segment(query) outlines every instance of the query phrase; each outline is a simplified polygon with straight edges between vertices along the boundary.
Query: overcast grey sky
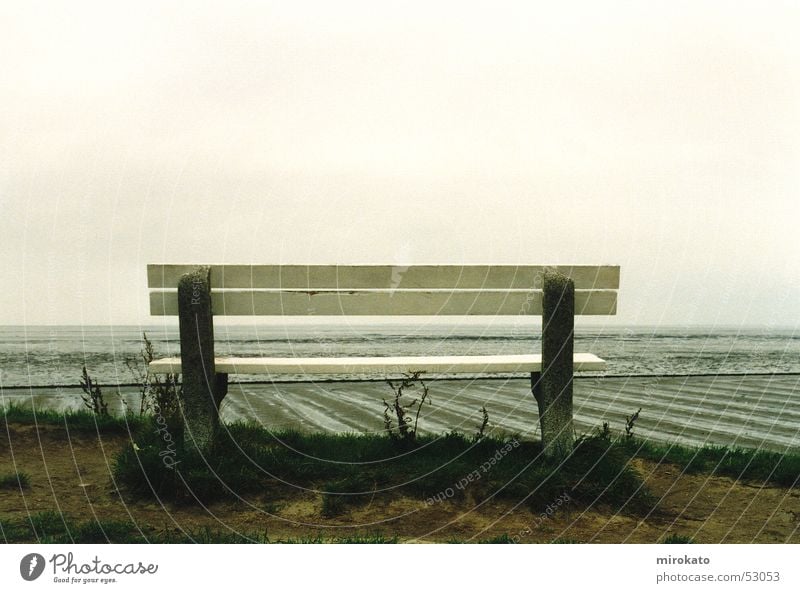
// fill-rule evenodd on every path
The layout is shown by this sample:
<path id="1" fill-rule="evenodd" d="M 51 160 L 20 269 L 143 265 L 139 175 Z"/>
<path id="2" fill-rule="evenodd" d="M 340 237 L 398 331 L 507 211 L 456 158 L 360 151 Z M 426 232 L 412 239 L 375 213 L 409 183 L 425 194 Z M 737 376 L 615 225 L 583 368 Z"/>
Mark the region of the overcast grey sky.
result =
<path id="1" fill-rule="evenodd" d="M 0 259 L 5 279 L 0 296 L 0 323 L 147 323 L 147 262 L 322 263 L 609 263 L 623 266 L 618 323 L 762 324 L 796 326 L 800 317 L 800 39 L 800 9 L 795 2 L 352 2 L 315 2 L 2 2 L 0 11 Z"/>

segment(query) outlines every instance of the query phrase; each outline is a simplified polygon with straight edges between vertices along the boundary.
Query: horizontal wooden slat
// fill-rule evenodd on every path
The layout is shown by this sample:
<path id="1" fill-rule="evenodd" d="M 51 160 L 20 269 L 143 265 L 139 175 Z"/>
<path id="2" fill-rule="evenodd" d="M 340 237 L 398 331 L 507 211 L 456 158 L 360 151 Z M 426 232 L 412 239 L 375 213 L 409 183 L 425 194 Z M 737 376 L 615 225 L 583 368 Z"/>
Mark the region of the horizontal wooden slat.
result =
<path id="1" fill-rule="evenodd" d="M 356 357 L 334 358 L 242 358 L 219 357 L 215 359 L 216 372 L 234 374 L 390 374 L 422 372 L 427 373 L 496 373 L 537 372 L 541 370 L 541 354 L 523 355 L 452 356 L 432 357 Z M 575 353 L 574 358 L 575 371 L 600 371 L 606 368 L 605 361 L 590 353 Z M 181 373 L 181 358 L 166 358 L 150 362 L 149 370 L 154 373 Z"/>
<path id="2" fill-rule="evenodd" d="M 270 265 L 242 265 L 220 264 L 211 266 L 211 288 L 332 289 L 336 288 L 353 289 L 447 289 L 528 289 L 541 288 L 544 268 L 554 269 L 572 278 L 577 289 L 619 289 L 620 267 L 614 266 L 561 265 L 557 266 L 535 265 Z M 197 268 L 198 264 L 152 264 L 147 267 L 149 288 L 176 288 L 181 275 Z"/>
<path id="3" fill-rule="evenodd" d="M 521 315 L 542 315 L 542 291 L 467 291 L 463 290 L 393 291 L 305 291 L 227 290 L 212 292 L 212 309 L 214 315 L 254 315 L 333 316 L 344 315 L 363 316 L 408 315 L 431 316 L 462 315 L 504 316 Z M 617 292 L 610 290 L 575 290 L 575 315 L 612 315 L 616 313 Z M 178 315 L 177 291 L 152 291 L 150 295 L 150 311 L 152 315 Z"/>

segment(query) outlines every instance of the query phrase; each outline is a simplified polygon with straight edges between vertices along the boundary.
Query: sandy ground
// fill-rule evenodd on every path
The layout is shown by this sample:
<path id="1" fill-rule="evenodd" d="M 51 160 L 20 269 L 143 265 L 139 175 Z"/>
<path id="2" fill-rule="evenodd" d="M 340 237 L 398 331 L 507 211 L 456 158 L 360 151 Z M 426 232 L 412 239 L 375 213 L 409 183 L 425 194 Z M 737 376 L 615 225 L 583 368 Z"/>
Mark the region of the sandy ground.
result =
<path id="1" fill-rule="evenodd" d="M 207 508 L 127 500 L 116 488 L 111 475 L 114 453 L 125 444 L 127 438 L 68 435 L 63 428 L 11 424 L 0 442 L 0 475 L 22 470 L 30 476 L 31 486 L 26 491 L 0 490 L 0 516 L 7 520 L 47 510 L 60 512 L 81 522 L 95 518 L 133 521 L 145 534 L 207 527 L 216 530 L 266 534 L 272 539 L 313 536 L 334 537 L 378 532 L 410 542 L 479 541 L 506 534 L 519 543 L 549 542 L 556 539 L 595 543 L 654 543 L 671 533 L 689 536 L 699 543 L 800 543 L 800 489 L 788 489 L 712 476 L 682 474 L 676 466 L 635 461 L 652 492 L 661 499 L 659 507 L 647 516 L 616 515 L 610 508 L 580 508 L 571 503 L 558 507 L 551 515 L 534 513 L 523 505 L 516 508 L 511 502 L 474 500 L 448 501 L 428 505 L 422 500 L 383 494 L 330 520 L 321 515 L 322 498 L 319 493 L 295 491 L 282 498 L 250 497 L 246 500 L 215 504 Z"/>

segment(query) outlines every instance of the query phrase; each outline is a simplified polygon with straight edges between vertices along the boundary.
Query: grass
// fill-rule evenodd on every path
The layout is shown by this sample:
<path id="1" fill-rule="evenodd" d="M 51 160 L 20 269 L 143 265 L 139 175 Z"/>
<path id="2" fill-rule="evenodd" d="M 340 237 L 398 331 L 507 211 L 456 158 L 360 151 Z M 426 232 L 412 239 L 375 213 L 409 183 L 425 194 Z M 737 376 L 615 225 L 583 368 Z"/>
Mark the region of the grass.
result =
<path id="1" fill-rule="evenodd" d="M 189 530 L 180 530 L 173 528 L 158 529 L 125 521 L 107 520 L 78 521 L 54 512 L 45 512 L 32 515 L 26 520 L 0 521 L 0 539 L 3 543 L 82 544 L 119 543 L 132 543 L 136 544 L 155 543 L 165 544 L 174 543 L 218 544 L 223 543 L 296 544 L 318 544 L 327 543 L 350 544 L 399 544 L 399 538 L 386 536 L 379 531 L 338 537 L 328 537 L 321 535 L 311 535 L 293 538 L 270 538 L 268 534 L 256 532 L 242 533 L 204 528 Z M 513 544 L 513 540 L 509 535 L 504 534 L 492 538 L 469 542 L 481 544 Z M 447 543 L 454 544 L 469 543 L 462 540 L 452 539 Z M 577 543 L 565 539 L 553 543 Z M 669 543 L 685 543 L 681 542 L 664 542 Z"/>
<path id="2" fill-rule="evenodd" d="M 692 544 L 693 542 L 692 538 L 689 536 L 677 534 L 671 534 L 666 536 L 662 542 L 664 544 Z"/>
<path id="3" fill-rule="evenodd" d="M 135 445 L 126 446 L 115 458 L 114 475 L 133 497 L 149 499 L 157 498 L 192 504 L 199 500 L 205 503 L 246 495 L 266 493 L 274 498 L 301 488 L 323 493 L 323 514 L 330 518 L 387 493 L 407 495 L 434 504 L 447 499 L 461 499 L 468 495 L 525 501 L 533 510 L 540 511 L 565 494 L 578 503 L 611 505 L 615 511 L 648 511 L 654 502 L 623 452 L 606 439 L 593 436 L 580 441 L 574 452 L 562 465 L 542 458 L 540 443 L 485 438 L 479 441 L 458 434 L 418 437 L 413 445 L 384 436 L 348 434 L 306 434 L 295 432 L 272 433 L 254 424 L 228 424 L 211 451 L 202 457 L 192 450 L 177 453 L 178 464 L 171 469 L 162 462 L 164 446 L 155 430 L 143 430 L 135 435 Z"/>
<path id="4" fill-rule="evenodd" d="M 689 473 L 712 474 L 797 488 L 800 477 L 800 454 L 718 447 L 695 448 L 655 443 L 633 438 L 614 439 L 603 432 L 580 438 L 572 455 L 561 465 L 542 458 L 540 443 L 487 437 L 480 439 L 457 434 L 418 437 L 413 443 L 378 435 L 338 434 L 272 433 L 250 422 L 225 425 L 213 449 L 203 457 L 193 451 L 176 451 L 177 465 L 170 469 L 163 463 L 164 444 L 151 416 L 97 416 L 87 411 L 70 412 L 36 411 L 12 405 L 0 412 L 0 422 L 45 425 L 66 428 L 71 433 L 131 435 L 131 442 L 120 450 L 114 460 L 114 476 L 128 496 L 148 500 L 158 499 L 191 505 L 248 496 L 267 499 L 268 512 L 276 511 L 301 489 L 321 494 L 321 514 L 328 518 L 339 517 L 359 507 L 397 494 L 417 498 L 421 503 L 444 504 L 451 500 L 484 500 L 494 498 L 526 503 L 535 512 L 540 512 L 566 494 L 571 504 L 598 507 L 633 515 L 653 510 L 655 502 L 630 462 L 636 458 L 672 464 Z M 200 530 L 191 532 L 146 529 L 124 522 L 78 522 L 45 512 L 20 523 L 0 523 L 5 541 L 80 542 L 269 542 L 267 534 L 241 534 Z M 0 476 L 0 489 L 30 488 L 30 477 L 22 472 Z M 345 544 L 380 539 L 372 534 L 341 540 Z M 663 543 L 686 543 L 683 535 L 668 536 Z M 483 543 L 503 543 L 511 538 L 501 536 Z M 316 542 L 320 537 L 310 536 L 296 542 Z"/>
<path id="5" fill-rule="evenodd" d="M 490 544 L 511 544 L 515 543 L 511 537 L 507 534 L 502 534 L 502 535 L 486 539 L 479 540 L 476 542 L 471 542 L 469 543 Z M 464 544 L 469 542 L 461 540 L 457 538 L 451 538 L 445 543 L 452 544 Z"/>
<path id="6" fill-rule="evenodd" d="M 636 457 L 652 461 L 673 464 L 690 473 L 712 473 L 743 480 L 763 481 L 786 487 L 797 487 L 800 483 L 800 450 L 782 453 L 764 450 L 711 446 L 699 448 L 645 441 L 634 437 L 629 439 L 617 439 L 612 448 L 621 450 L 628 458 Z M 85 410 L 63 412 L 48 410 L 35 410 L 15 404 L 0 409 L 0 423 L 13 423 L 63 427 L 74 433 L 109 434 L 131 434 L 144 432 L 152 426 L 152 417 L 130 414 L 123 416 L 97 415 Z M 247 443 L 263 439 L 265 444 L 283 441 L 289 443 L 309 444 L 312 451 L 330 445 L 340 451 L 338 458 L 354 453 L 353 462 L 385 450 L 390 446 L 389 439 L 356 435 L 301 435 L 297 433 L 270 434 L 258 425 L 239 423 L 228 427 L 233 438 L 243 437 Z M 347 482 L 348 476 L 332 476 L 330 480 Z M 421 444 L 429 442 L 430 438 L 421 437 Z M 361 456 L 356 449 L 364 449 Z M 465 441 L 467 437 L 458 437 Z"/>
<path id="7" fill-rule="evenodd" d="M 0 475 L 0 490 L 7 490 L 28 489 L 30 486 L 30 479 L 28 475 L 24 473 L 12 473 L 8 474 Z"/>
<path id="8" fill-rule="evenodd" d="M 193 452 L 179 453 L 179 464 L 172 470 L 163 464 L 159 455 L 163 447 L 154 431 L 145 431 L 135 447 L 126 447 L 115 459 L 115 476 L 131 495 L 147 499 L 159 498 L 191 504 L 262 493 L 277 499 L 299 488 L 322 494 L 322 515 L 335 518 L 386 494 L 400 494 L 436 504 L 449 500 L 493 498 L 525 502 L 537 513 L 565 494 L 578 505 L 607 506 L 615 511 L 634 515 L 652 510 L 655 502 L 630 462 L 635 457 L 674 464 L 686 472 L 722 475 L 738 479 L 768 482 L 787 487 L 796 486 L 800 477 L 800 455 L 719 447 L 694 448 L 645 442 L 634 438 L 615 440 L 601 434 L 580 438 L 572 455 L 561 465 L 542 459 L 540 443 L 515 441 L 519 445 L 510 449 L 507 441 L 494 438 L 476 440 L 457 434 L 419 437 L 414 445 L 383 436 L 348 434 L 306 434 L 295 432 L 271 433 L 256 425 L 239 423 L 226 426 L 214 449 L 202 459 Z M 496 457 L 503 453 L 491 467 L 486 463 Z"/>
<path id="9" fill-rule="evenodd" d="M 730 477 L 735 479 L 752 481 L 767 482 L 786 487 L 796 487 L 800 482 L 800 452 L 782 453 L 764 450 L 733 448 L 718 446 L 708 446 L 701 448 L 695 448 L 649 442 L 634 438 L 622 441 L 618 445 L 629 455 L 661 463 L 665 462 L 679 466 L 684 471 L 690 473 L 704 473 Z"/>
<path id="10" fill-rule="evenodd" d="M 283 543 L 287 544 L 308 543 L 379 544 L 393 544 L 398 542 L 397 537 L 387 537 L 380 533 L 368 533 L 341 537 L 327 538 L 320 535 L 289 539 L 272 539 L 265 533 L 241 533 L 203 528 L 191 530 L 164 529 L 159 530 L 125 521 L 107 520 L 78 521 L 54 512 L 45 512 L 35 514 L 24 520 L 0 521 L 0 541 L 7 543 L 25 543 L 34 542 L 46 544 L 97 543 Z"/>
<path id="11" fill-rule="evenodd" d="M 515 543 L 512 537 L 507 534 L 502 534 L 502 535 L 487 539 L 480 540 L 476 543 L 483 544 L 511 544 Z M 458 543 L 456 540 L 452 543 Z"/>
<path id="12" fill-rule="evenodd" d="M 144 498 L 163 497 L 178 501 L 211 501 L 280 487 L 281 481 L 323 493 L 323 515 L 334 518 L 388 490 L 424 498 L 461 498 L 468 492 L 505 498 L 525 499 L 538 511 L 566 492 L 572 499 L 589 504 L 605 503 L 635 512 L 651 502 L 629 463 L 633 457 L 673 464 L 690 473 L 707 473 L 792 487 L 797 486 L 800 475 L 800 454 L 718 447 L 695 448 L 649 442 L 635 438 L 614 440 L 598 434 L 580 440 L 575 453 L 560 467 L 539 458 L 540 445 L 533 442 L 522 442 L 462 491 L 455 486 L 507 445 L 501 439 L 485 438 L 478 441 L 459 434 L 419 437 L 415 444 L 405 444 L 383 436 L 347 434 L 304 434 L 296 432 L 271 433 L 254 424 L 238 423 L 226 426 L 217 446 L 204 460 L 190 453 L 181 453 L 175 471 L 165 467 L 159 454 L 166 448 L 154 430 L 151 416 L 99 416 L 87 411 L 63 412 L 37 411 L 13 405 L 2 410 L 0 421 L 65 427 L 74 433 L 131 434 L 139 449 L 128 446 L 116 457 L 115 474 L 132 495 Z M 21 483 L 12 475 L 1 478 L 0 488 L 27 487 L 27 475 Z"/>
<path id="13" fill-rule="evenodd" d="M 332 481 L 327 483 L 323 486 L 322 507 L 322 515 L 327 518 L 335 517 L 341 515 L 349 508 L 365 504 L 374 498 L 374 484 L 371 484 L 366 476 L 358 475 L 351 475 L 345 478 Z"/>
<path id="14" fill-rule="evenodd" d="M 16 404 L 12 404 L 6 407 L 0 408 L 0 424 L 7 424 L 16 423 L 41 426 L 52 426 L 65 427 L 72 432 L 98 434 L 127 434 L 140 428 L 149 423 L 147 418 L 131 414 L 123 416 L 103 415 L 96 415 L 87 410 L 69 411 L 65 412 L 49 410 L 37 410 Z"/>

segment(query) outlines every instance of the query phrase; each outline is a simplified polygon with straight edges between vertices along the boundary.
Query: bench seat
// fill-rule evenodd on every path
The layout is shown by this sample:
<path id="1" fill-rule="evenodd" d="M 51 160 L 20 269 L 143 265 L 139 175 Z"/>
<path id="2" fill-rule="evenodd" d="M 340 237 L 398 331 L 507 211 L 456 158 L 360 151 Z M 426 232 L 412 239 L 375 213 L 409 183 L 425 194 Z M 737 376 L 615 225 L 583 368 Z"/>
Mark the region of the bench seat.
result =
<path id="1" fill-rule="evenodd" d="M 513 355 L 450 356 L 352 357 L 326 358 L 322 357 L 304 358 L 215 357 L 215 373 L 236 374 L 323 374 L 412 373 L 416 372 L 433 373 L 490 373 L 541 372 L 541 354 Z M 593 354 L 587 353 L 574 353 L 573 358 L 575 371 L 603 371 L 607 362 Z M 148 367 L 152 373 L 181 373 L 181 358 L 175 357 L 152 361 Z"/>
<path id="2" fill-rule="evenodd" d="M 507 264 L 473 265 L 434 264 L 404 265 L 356 264 L 151 264 L 147 270 L 151 315 L 178 317 L 181 356 L 151 361 L 148 371 L 158 374 L 179 374 L 185 423 L 184 444 L 203 452 L 219 432 L 219 406 L 227 393 L 230 374 L 262 375 L 269 381 L 280 377 L 369 376 L 385 378 L 416 374 L 440 376 L 498 374 L 529 375 L 531 391 L 539 411 L 543 455 L 562 460 L 572 451 L 574 443 L 572 383 L 575 371 L 605 371 L 605 361 L 590 353 L 574 353 L 575 316 L 616 314 L 620 277 L 620 266 Z M 503 354 L 472 356 L 332 356 L 333 352 L 304 350 L 305 357 L 219 357 L 215 355 L 214 320 L 220 316 L 268 317 L 345 316 L 389 317 L 416 316 L 457 319 L 464 316 L 505 317 L 520 320 L 541 317 L 541 354 Z M 530 323 L 531 339 L 536 326 Z"/>

